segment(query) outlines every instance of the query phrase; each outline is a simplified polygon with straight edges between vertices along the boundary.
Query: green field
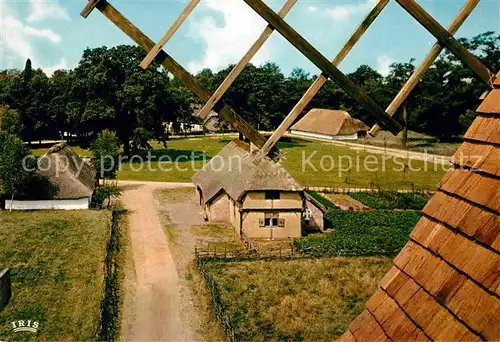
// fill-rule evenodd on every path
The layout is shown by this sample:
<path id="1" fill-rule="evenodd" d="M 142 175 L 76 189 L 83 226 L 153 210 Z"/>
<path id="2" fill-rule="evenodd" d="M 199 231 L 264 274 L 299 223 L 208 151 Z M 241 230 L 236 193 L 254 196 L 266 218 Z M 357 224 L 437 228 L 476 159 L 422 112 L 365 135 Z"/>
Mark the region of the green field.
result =
<path id="1" fill-rule="evenodd" d="M 282 163 L 291 174 L 304 186 L 317 186 L 346 188 L 365 187 L 373 188 L 424 189 L 435 189 L 439 181 L 444 174 L 443 166 L 416 160 L 409 161 L 403 158 L 395 158 L 363 151 L 356 151 L 345 147 L 335 146 L 322 142 L 312 142 L 294 139 L 290 142 L 281 142 L 277 145 L 283 155 Z M 209 159 L 217 154 L 233 138 L 227 137 L 192 137 L 194 138 L 175 139 L 168 141 L 168 149 L 157 143 L 153 143 L 154 149 L 150 153 L 151 157 L 149 163 L 147 158 L 148 152 L 144 152 L 142 161 L 136 157 L 131 160 L 123 160 L 118 176 L 120 180 L 154 181 L 163 182 L 191 182 L 192 177 Z M 89 155 L 89 151 L 76 148 L 76 152 L 81 155 Z M 47 149 L 33 150 L 33 153 L 40 155 Z"/>
<path id="2" fill-rule="evenodd" d="M 408 141 L 407 146 L 408 150 L 418 152 L 425 152 L 432 154 L 451 156 L 455 153 L 461 144 L 461 141 L 449 142 L 440 142 L 438 138 L 412 131 L 408 131 Z M 381 131 L 376 137 L 372 137 L 368 139 L 357 139 L 356 143 L 373 145 L 375 146 L 400 149 L 402 148 L 402 134 L 401 132 L 396 136 L 387 131 Z"/>
<path id="3" fill-rule="evenodd" d="M 321 258 L 315 259 L 242 261 L 236 262 L 210 261 L 203 265 L 216 281 L 221 294 L 221 300 L 229 315 L 236 330 L 237 340 L 248 341 L 275 341 L 279 340 L 298 341 L 333 341 L 347 330 L 349 324 L 363 309 L 366 301 L 376 289 L 378 282 L 389 268 L 390 260 L 385 258 Z"/>
<path id="4" fill-rule="evenodd" d="M 296 250 L 315 257 L 332 256 L 387 256 L 394 257 L 408 241 L 410 233 L 422 215 L 419 211 L 407 210 L 381 210 L 359 211 L 330 210 L 324 217 L 332 231 L 326 234 L 313 234 L 296 239 L 292 242 Z"/>
<path id="5" fill-rule="evenodd" d="M 416 169 L 403 171 L 409 164 L 408 160 L 401 158 L 394 159 L 361 151 L 356 151 L 343 147 L 334 146 L 320 142 L 295 141 L 278 144 L 283 157 L 282 163 L 293 176 L 304 186 L 353 187 L 412 188 L 434 189 L 445 172 L 440 165 L 435 171 L 435 165 L 431 163 L 426 164 L 421 161 L 411 161 L 411 166 Z M 226 138 L 206 137 L 173 140 L 169 142 L 168 150 L 161 149 L 158 145 L 152 154 L 156 156 L 168 156 L 173 162 L 151 162 L 151 169 L 147 164 L 131 163 L 123 164 L 118 176 L 121 180 L 131 180 L 177 182 L 190 182 L 193 175 L 202 165 L 221 150 L 230 140 Z M 349 171 L 349 162 L 352 166 Z M 365 169 L 365 163 L 369 167 Z"/>
<path id="6" fill-rule="evenodd" d="M 106 211 L 81 211 L 11 212 L 0 211 L 0 267 L 7 267 L 11 269 L 13 297 L 6 308 L 0 312 L 0 340 L 19 340 L 32 339 L 50 341 L 76 340 L 80 341 L 95 340 L 99 329 L 100 307 L 103 296 L 104 265 L 111 213 Z M 39 321 L 38 335 L 34 336 L 30 333 L 12 333 L 11 328 L 11 321 L 22 319 Z"/>
<path id="7" fill-rule="evenodd" d="M 92 155 L 90 151 L 77 146 L 71 146 L 71 147 L 75 153 L 81 157 L 89 157 Z M 43 156 L 48 150 L 48 148 L 33 148 L 31 151 L 32 154 L 36 156 Z"/>

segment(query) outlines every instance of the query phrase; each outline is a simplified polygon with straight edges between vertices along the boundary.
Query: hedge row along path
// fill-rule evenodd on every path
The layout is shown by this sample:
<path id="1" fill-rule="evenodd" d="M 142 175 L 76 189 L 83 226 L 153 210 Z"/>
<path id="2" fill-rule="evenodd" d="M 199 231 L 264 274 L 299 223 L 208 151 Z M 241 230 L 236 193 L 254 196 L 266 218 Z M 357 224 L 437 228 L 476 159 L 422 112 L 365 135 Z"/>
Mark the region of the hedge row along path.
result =
<path id="1" fill-rule="evenodd" d="M 118 182 L 124 191 L 121 200 L 128 212 L 130 240 L 135 272 L 135 287 L 132 291 L 126 290 L 122 327 L 122 335 L 121 340 L 138 341 L 193 341 L 195 334 L 187 323 L 181 321 L 181 313 L 179 281 L 178 275 L 167 240 L 157 214 L 153 201 L 153 192 L 157 189 L 164 189 L 190 186 L 189 184 L 177 183 L 135 182 Z"/>

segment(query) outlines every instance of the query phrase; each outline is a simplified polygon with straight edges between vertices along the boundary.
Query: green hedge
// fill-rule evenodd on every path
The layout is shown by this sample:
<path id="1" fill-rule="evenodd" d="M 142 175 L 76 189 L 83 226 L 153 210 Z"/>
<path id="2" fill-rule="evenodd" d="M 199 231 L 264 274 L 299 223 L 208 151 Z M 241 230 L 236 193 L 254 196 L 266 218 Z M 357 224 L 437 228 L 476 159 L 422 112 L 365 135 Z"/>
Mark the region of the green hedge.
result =
<path id="1" fill-rule="evenodd" d="M 422 215 L 417 211 L 405 211 L 373 210 L 371 211 L 330 211 L 325 216 L 326 220 L 332 225 L 333 231 L 327 234 L 316 234 L 293 240 L 294 248 L 308 255 L 317 256 L 393 256 L 397 254 L 409 239 L 409 234 Z"/>
<path id="2" fill-rule="evenodd" d="M 351 193 L 350 196 L 355 199 L 361 202 L 372 209 L 394 209 L 417 210 L 421 210 L 425 207 L 427 200 L 424 195 L 416 193 L 400 193 L 393 191 L 381 191 L 376 193 Z"/>
<path id="3" fill-rule="evenodd" d="M 331 203 L 332 202 L 318 193 L 314 191 L 308 190 L 305 191 L 309 194 L 309 195 L 315 199 L 323 205 L 330 209 L 337 209 L 337 207 Z"/>

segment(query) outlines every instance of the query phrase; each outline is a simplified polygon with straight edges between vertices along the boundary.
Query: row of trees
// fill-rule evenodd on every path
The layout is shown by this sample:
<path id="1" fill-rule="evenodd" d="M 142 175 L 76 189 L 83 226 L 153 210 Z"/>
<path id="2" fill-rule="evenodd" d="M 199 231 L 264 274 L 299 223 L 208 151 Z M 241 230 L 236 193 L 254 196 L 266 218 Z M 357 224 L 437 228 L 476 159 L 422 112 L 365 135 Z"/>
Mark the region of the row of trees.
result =
<path id="1" fill-rule="evenodd" d="M 452 54 L 446 51 L 440 57 L 422 79 L 406 103 L 409 129 L 429 134 L 445 140 L 464 133 L 474 117 L 474 109 L 478 106 L 480 96 L 487 87 L 465 66 Z M 277 65 L 273 63 L 267 63 L 260 67 L 248 66 L 225 95 L 224 100 L 231 105 L 248 120 L 261 129 L 272 129 L 276 128 L 305 92 L 316 77 L 300 69 L 295 69 L 288 78 L 284 76 Z M 355 71 L 347 76 L 364 89 L 375 101 L 385 108 L 388 106 L 415 69 L 415 59 L 407 62 L 391 64 L 389 75 L 385 77 L 367 65 L 362 65 Z M 375 123 L 371 116 L 332 81 L 328 81 L 306 109 L 317 108 L 343 109 L 370 125 Z M 494 72 L 500 70 L 500 36 L 492 32 L 487 32 L 470 39 L 459 40 Z M 233 67 L 232 66 L 214 74 L 211 70 L 203 70 L 197 77 L 206 88 L 213 91 L 227 75 Z M 402 107 L 397 117 L 401 121 Z"/>
<path id="2" fill-rule="evenodd" d="M 40 70 L 33 70 L 29 59 L 23 71 L 6 71 L 0 74 L 0 105 L 7 105 L 18 112 L 22 126 L 16 128 L 25 141 L 60 138 L 63 132 L 87 142 L 92 140 L 98 133 L 106 129 L 114 131 L 128 154 L 131 140 L 132 147 L 144 144 L 150 139 L 166 140 L 165 123 L 192 122 L 192 104 L 199 100 L 157 64 L 145 71 L 138 67 L 145 54 L 140 48 L 126 45 L 112 48 L 87 49 L 75 70 L 58 70 L 49 78 Z M 485 87 L 476 77 L 451 54 L 446 52 L 438 60 L 421 81 L 407 102 L 409 128 L 445 139 L 462 134 L 474 116 L 473 109 L 478 105 L 478 99 Z M 232 106 L 247 120 L 260 129 L 269 130 L 276 128 L 316 78 L 301 69 L 295 69 L 287 78 L 275 63 L 266 63 L 259 67 L 249 65 L 225 95 L 223 100 Z M 393 63 L 388 75 L 384 77 L 369 66 L 362 65 L 354 72 L 348 75 L 382 106 L 388 105 L 415 68 L 414 59 L 404 63 Z M 372 117 L 346 94 L 332 80 L 328 82 L 306 109 L 317 107 L 321 108 L 344 109 L 369 124 L 374 124 Z M 470 39 L 460 40 L 493 71 L 500 70 L 500 37 L 491 31 Z M 233 66 L 217 72 L 203 70 L 196 76 L 203 86 L 212 92 L 227 75 Z"/>

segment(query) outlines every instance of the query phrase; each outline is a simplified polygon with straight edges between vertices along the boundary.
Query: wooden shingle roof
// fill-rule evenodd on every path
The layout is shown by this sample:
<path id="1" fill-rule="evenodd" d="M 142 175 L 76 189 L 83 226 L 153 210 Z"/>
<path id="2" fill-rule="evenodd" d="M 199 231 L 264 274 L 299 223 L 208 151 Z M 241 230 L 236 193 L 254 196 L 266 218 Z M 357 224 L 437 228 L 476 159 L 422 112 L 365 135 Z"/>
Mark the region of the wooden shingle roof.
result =
<path id="1" fill-rule="evenodd" d="M 393 266 L 379 284 L 379 288 L 367 303 L 364 311 L 352 322 L 348 331 L 341 337 L 339 341 L 426 341 L 430 340 L 459 341 L 500 340 L 500 79 L 494 83 L 496 87 L 487 96 L 477 110 L 478 116 L 464 137 L 464 142 L 452 159 L 454 167 L 446 173 L 437 192 L 423 210 L 423 216 L 410 235 L 410 240 L 395 259 Z"/>

